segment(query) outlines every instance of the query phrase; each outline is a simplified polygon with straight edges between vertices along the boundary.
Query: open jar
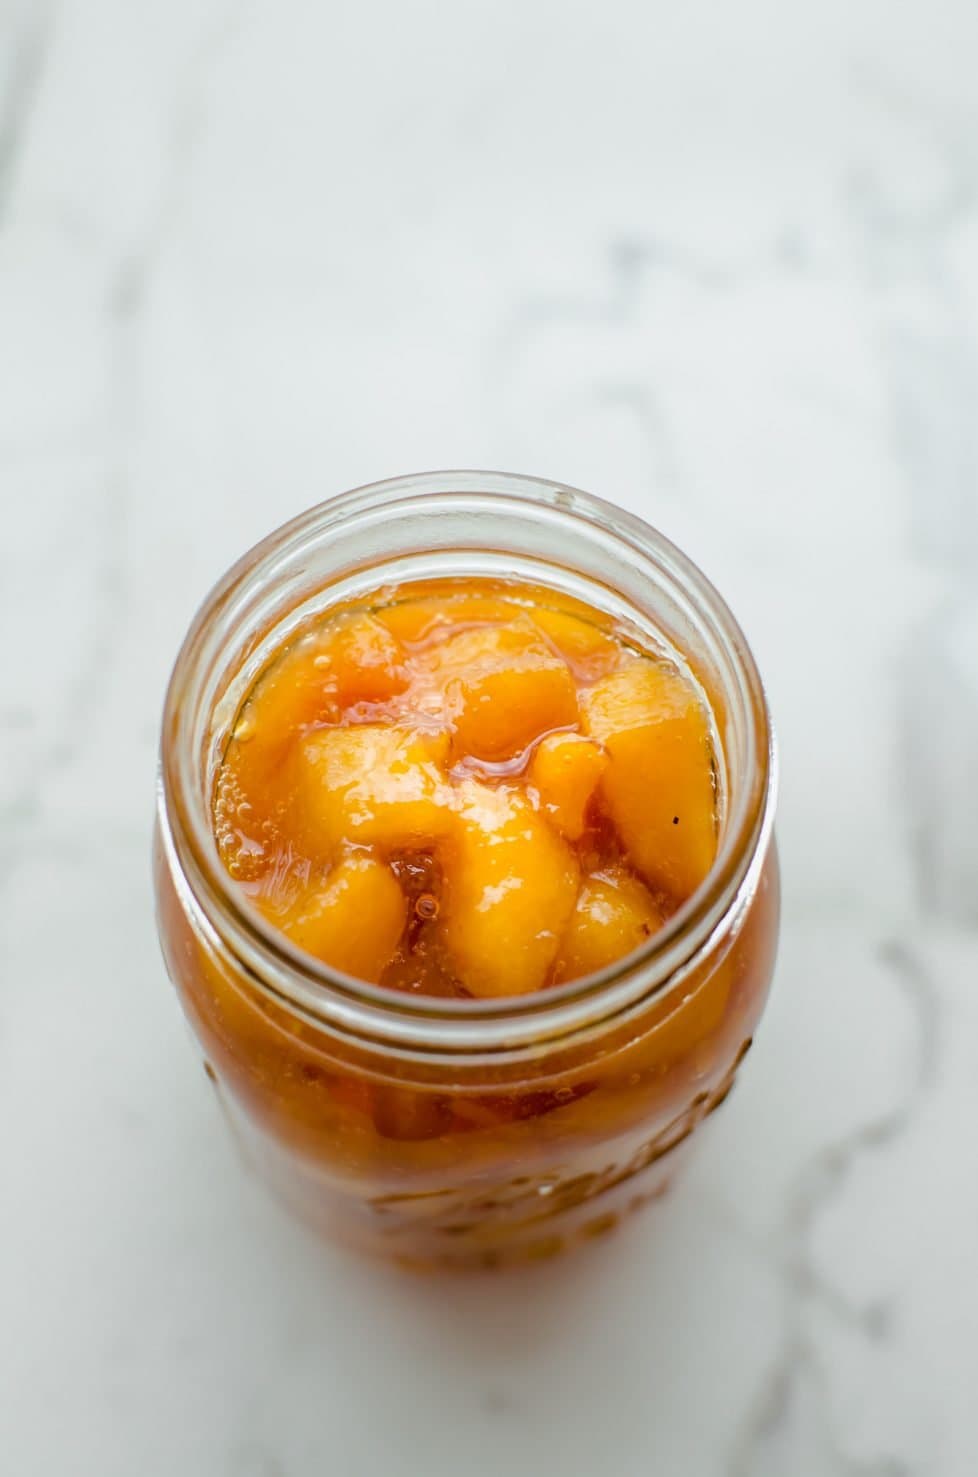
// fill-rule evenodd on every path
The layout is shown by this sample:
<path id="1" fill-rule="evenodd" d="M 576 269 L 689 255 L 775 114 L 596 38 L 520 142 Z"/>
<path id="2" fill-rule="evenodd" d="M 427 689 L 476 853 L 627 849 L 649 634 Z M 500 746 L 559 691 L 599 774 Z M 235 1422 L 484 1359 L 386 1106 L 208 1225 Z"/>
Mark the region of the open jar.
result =
<path id="1" fill-rule="evenodd" d="M 728 609 L 702 574 L 662 536 L 626 513 L 569 487 L 510 475 L 464 472 L 407 476 L 346 494 L 309 511 L 244 556 L 209 596 L 187 635 L 173 671 L 163 718 L 155 871 L 159 927 L 166 963 L 247 1158 L 291 1208 L 329 1234 L 410 1265 L 484 1265 L 545 1256 L 613 1227 L 621 1214 L 662 1193 L 693 1130 L 726 1097 L 762 1011 L 773 969 L 778 923 L 778 872 L 772 833 L 775 785 L 773 741 L 763 689 L 749 648 Z M 406 994 L 345 976 L 297 949 L 253 907 L 222 865 L 211 820 L 215 780 L 242 704 L 277 651 L 334 607 L 354 607 L 380 588 L 443 580 L 514 580 L 586 606 L 633 642 L 663 651 L 697 689 L 712 717 L 719 821 L 717 856 L 703 884 L 642 948 L 596 974 L 529 995 L 477 1001 Z"/>

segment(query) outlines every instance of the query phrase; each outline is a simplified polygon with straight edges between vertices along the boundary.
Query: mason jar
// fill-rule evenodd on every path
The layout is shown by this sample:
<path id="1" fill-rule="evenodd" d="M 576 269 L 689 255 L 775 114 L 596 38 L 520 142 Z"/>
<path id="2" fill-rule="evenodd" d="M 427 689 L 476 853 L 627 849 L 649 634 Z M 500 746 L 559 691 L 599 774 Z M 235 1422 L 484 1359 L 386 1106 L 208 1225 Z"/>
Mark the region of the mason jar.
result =
<path id="1" fill-rule="evenodd" d="M 166 964 L 203 1055 L 204 1066 L 248 1162 L 289 1208 L 330 1236 L 411 1266 L 482 1266 L 543 1257 L 611 1229 L 622 1215 L 661 1194 L 697 1128 L 728 1094 L 763 1010 L 774 964 L 779 912 L 778 866 L 772 832 L 775 797 L 775 746 L 763 688 L 747 642 L 721 597 L 696 567 L 659 533 L 620 509 L 569 487 L 531 478 L 481 472 L 441 473 L 396 478 L 326 501 L 277 531 L 243 558 L 206 598 L 179 652 L 164 705 L 154 863 L 159 929 Z M 393 991 L 346 976 L 297 949 L 262 917 L 222 866 L 210 815 L 215 779 L 242 703 L 275 652 L 334 607 L 368 603 L 382 589 L 445 579 L 512 579 L 587 606 L 634 643 L 666 654 L 697 688 L 713 720 L 719 824 L 716 858 L 703 884 L 644 946 L 601 972 L 529 995 L 491 999 L 444 999 Z"/>

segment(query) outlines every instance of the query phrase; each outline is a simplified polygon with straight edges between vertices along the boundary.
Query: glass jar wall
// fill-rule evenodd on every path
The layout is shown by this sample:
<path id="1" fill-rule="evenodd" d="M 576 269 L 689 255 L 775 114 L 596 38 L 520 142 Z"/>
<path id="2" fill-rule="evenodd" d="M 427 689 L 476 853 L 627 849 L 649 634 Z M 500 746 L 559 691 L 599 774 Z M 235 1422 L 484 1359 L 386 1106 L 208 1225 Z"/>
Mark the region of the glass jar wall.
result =
<path id="1" fill-rule="evenodd" d="M 777 863 L 772 840 L 774 773 L 772 738 L 764 694 L 749 650 L 729 611 L 703 576 L 667 541 L 634 518 L 570 488 L 523 478 L 483 473 L 440 473 L 383 483 L 325 503 L 278 532 L 244 558 L 209 597 L 189 632 L 174 669 L 164 714 L 155 867 L 160 933 L 167 965 L 246 1157 L 290 1207 L 329 1234 L 412 1265 L 482 1265 L 543 1256 L 612 1227 L 620 1214 L 661 1193 L 694 1129 L 727 1094 L 760 1016 L 772 974 L 778 919 Z M 716 860 L 705 882 L 643 949 L 593 976 L 526 996 L 489 1000 L 422 998 L 350 979 L 294 949 L 250 904 L 220 864 L 210 818 L 215 777 L 241 704 L 275 652 L 322 613 L 361 602 L 380 587 L 466 578 L 516 580 L 548 592 L 551 601 L 582 602 L 634 642 L 664 652 L 698 688 L 713 717 L 721 823 Z"/>

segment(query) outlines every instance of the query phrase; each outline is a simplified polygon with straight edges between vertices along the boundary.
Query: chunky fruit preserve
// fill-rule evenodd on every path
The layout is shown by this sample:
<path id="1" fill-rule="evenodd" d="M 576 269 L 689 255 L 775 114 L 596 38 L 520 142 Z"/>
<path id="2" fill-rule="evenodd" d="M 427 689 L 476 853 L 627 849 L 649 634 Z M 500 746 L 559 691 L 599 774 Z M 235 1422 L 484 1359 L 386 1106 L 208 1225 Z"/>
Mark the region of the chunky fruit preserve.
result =
<path id="1" fill-rule="evenodd" d="M 249 554 L 205 603 L 178 656 L 164 714 L 155 878 L 163 952 L 221 1101 L 248 1160 L 290 1207 L 326 1233 L 412 1266 L 479 1266 L 543 1257 L 602 1232 L 664 1188 L 691 1133 L 726 1096 L 762 1011 L 773 969 L 779 911 L 770 728 L 762 689 L 746 643 L 716 592 L 659 534 L 572 489 L 485 474 L 438 474 L 368 488 L 317 508 Z"/>
<path id="2" fill-rule="evenodd" d="M 359 609 L 325 618 L 283 650 L 246 699 L 218 773 L 214 799 L 214 828 L 226 868 L 265 916 L 297 945 L 335 968 L 394 989 L 465 998 L 525 994 L 602 969 L 645 943 L 705 878 L 715 854 L 719 800 L 708 710 L 699 694 L 673 664 L 603 631 L 594 611 L 560 609 L 537 590 L 472 584 L 417 594 L 409 586 L 376 594 Z"/>

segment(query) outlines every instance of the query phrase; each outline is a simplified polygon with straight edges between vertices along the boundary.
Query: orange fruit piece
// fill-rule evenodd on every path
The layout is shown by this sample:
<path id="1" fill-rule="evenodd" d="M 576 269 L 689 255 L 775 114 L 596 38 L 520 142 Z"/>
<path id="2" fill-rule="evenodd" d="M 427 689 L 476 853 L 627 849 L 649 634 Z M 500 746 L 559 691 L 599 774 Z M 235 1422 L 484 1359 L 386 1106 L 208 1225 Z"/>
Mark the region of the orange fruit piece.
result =
<path id="1" fill-rule="evenodd" d="M 582 696 L 585 731 L 606 749 L 610 761 L 600 786 L 604 803 L 632 863 L 652 887 L 663 889 L 679 900 L 688 897 L 705 878 L 716 853 L 716 807 L 708 717 L 694 690 L 679 675 L 648 660 L 636 659 L 603 679 Z"/>
<path id="2" fill-rule="evenodd" d="M 662 926 L 665 919 L 655 901 L 642 883 L 621 869 L 611 868 L 585 879 L 580 890 L 574 911 L 560 946 L 557 977 L 561 981 L 568 981 L 600 970 L 635 950 Z"/>
<path id="3" fill-rule="evenodd" d="M 440 769 L 448 753 L 448 735 L 427 734 L 400 727 L 368 724 L 315 731 L 299 745 L 292 807 L 293 823 L 292 836 L 310 856 L 331 859 L 347 844 L 376 845 L 382 849 L 421 848 L 450 830 L 454 819 L 451 808 L 452 794 Z"/>
<path id="4" fill-rule="evenodd" d="M 381 703 L 402 692 L 407 685 L 408 679 L 403 665 L 405 653 L 393 634 L 371 614 L 355 614 L 340 617 L 330 626 L 328 640 L 323 643 L 313 659 L 313 664 L 334 694 L 339 708 L 344 710 L 360 702 Z"/>
<path id="5" fill-rule="evenodd" d="M 614 669 L 620 659 L 621 651 L 614 639 L 593 624 L 567 612 L 536 606 L 532 611 L 532 620 L 549 638 L 554 647 L 573 669 L 577 677 L 589 681 L 595 681 Z"/>
<path id="6" fill-rule="evenodd" d="M 543 810 L 568 840 L 577 841 L 584 831 L 587 806 L 608 765 L 608 757 L 595 741 L 575 733 L 563 732 L 548 735 L 537 746 L 531 759 L 528 774 L 529 783 L 537 790 Z"/>
<path id="7" fill-rule="evenodd" d="M 545 984 L 574 905 L 579 883 L 579 868 L 572 851 L 520 794 L 467 780 L 459 788 L 459 832 L 446 852 L 442 934 L 457 976 L 472 995 L 493 997 L 529 993 Z"/>
<path id="8" fill-rule="evenodd" d="M 242 709 L 232 732 L 230 750 L 241 788 L 249 793 L 249 799 L 259 795 L 277 773 L 299 734 L 314 723 L 333 721 L 339 716 L 335 693 L 324 673 L 314 665 L 312 649 L 304 638 L 267 669 Z"/>
<path id="9" fill-rule="evenodd" d="M 367 856 L 353 856 L 335 866 L 322 889 L 307 891 L 293 904 L 285 916 L 275 920 L 295 945 L 340 971 L 376 983 L 397 948 L 406 922 L 407 902 L 389 867 Z"/>
<path id="10" fill-rule="evenodd" d="M 418 644 L 436 635 L 439 629 L 465 625 L 507 622 L 520 613 L 520 607 L 500 596 L 488 593 L 469 593 L 458 592 L 420 599 L 410 599 L 375 611 L 376 617 L 398 641 L 410 645 Z"/>
<path id="11" fill-rule="evenodd" d="M 554 652 L 529 619 L 521 617 L 506 624 L 463 631 L 449 637 L 428 654 L 430 680 L 440 692 L 454 729 L 453 756 L 470 756 L 490 761 L 501 761 L 518 755 L 543 733 L 578 722 L 576 690 L 567 664 Z"/>

